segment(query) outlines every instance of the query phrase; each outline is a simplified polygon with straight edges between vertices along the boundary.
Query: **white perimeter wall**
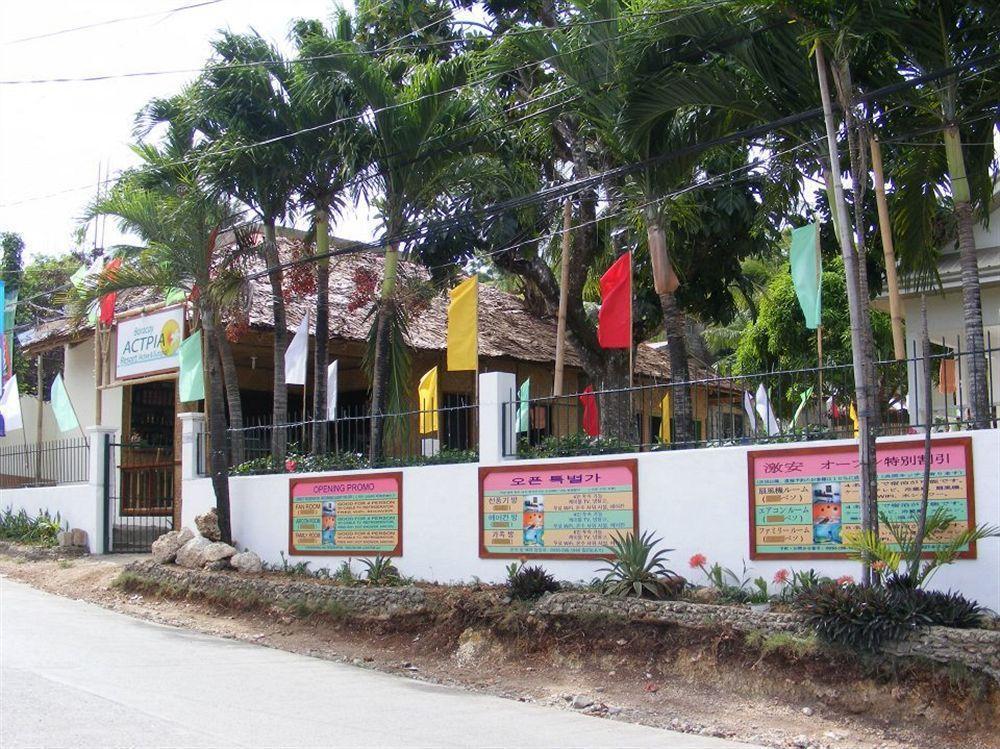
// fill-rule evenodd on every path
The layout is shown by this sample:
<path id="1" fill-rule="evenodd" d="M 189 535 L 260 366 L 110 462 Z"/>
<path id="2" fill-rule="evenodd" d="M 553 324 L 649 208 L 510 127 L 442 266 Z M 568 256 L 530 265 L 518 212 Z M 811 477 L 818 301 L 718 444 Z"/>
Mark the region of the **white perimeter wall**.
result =
<path id="1" fill-rule="evenodd" d="M 100 540 L 103 526 L 102 506 L 91 484 L 84 483 L 49 487 L 10 489 L 0 489 L 0 510 L 11 506 L 15 512 L 23 508 L 32 517 L 36 516 L 42 511 L 47 511 L 53 517 L 58 513 L 63 528 L 80 528 L 87 532 L 89 549 L 94 550 L 96 541 Z"/>
<path id="2" fill-rule="evenodd" d="M 769 582 L 778 568 L 804 569 L 812 567 L 831 577 L 849 574 L 860 578 L 860 564 L 847 560 L 749 561 L 749 523 L 747 451 L 761 447 L 734 447 L 571 459 L 575 461 L 630 457 L 638 458 L 640 530 L 652 530 L 671 551 L 669 558 L 671 568 L 697 583 L 705 582 L 701 571 L 688 569 L 688 558 L 698 552 L 739 572 L 745 559 L 754 575 L 763 575 Z M 402 573 L 424 580 L 444 582 L 467 581 L 474 577 L 493 582 L 503 581 L 508 560 L 478 558 L 478 463 L 403 468 L 403 556 L 396 562 Z M 280 551 L 288 557 L 289 477 L 284 475 L 233 478 L 231 482 L 233 535 L 241 549 L 250 548 L 271 564 L 280 563 Z M 938 572 L 931 587 L 957 590 L 994 610 L 1000 610 L 1000 539 L 989 539 L 979 544 L 977 560 L 962 560 Z M 961 433 L 972 437 L 977 522 L 1000 526 L 1000 431 L 991 430 Z M 209 479 L 185 481 L 182 512 L 183 525 L 194 528 L 193 518 L 215 504 Z M 539 562 L 561 580 L 588 580 L 597 575 L 602 561 L 545 559 Z M 292 562 L 309 561 L 312 569 L 337 567 L 346 557 L 294 556 Z M 830 441 L 808 443 L 812 446 L 839 444 Z M 556 464 L 569 460 L 554 459 L 536 462 Z"/>

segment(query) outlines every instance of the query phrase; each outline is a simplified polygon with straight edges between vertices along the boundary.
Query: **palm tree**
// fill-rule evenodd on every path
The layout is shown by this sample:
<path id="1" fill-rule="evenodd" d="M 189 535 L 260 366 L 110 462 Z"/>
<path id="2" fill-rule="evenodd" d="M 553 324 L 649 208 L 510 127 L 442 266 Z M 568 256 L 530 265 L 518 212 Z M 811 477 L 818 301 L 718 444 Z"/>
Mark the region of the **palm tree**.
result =
<path id="1" fill-rule="evenodd" d="M 238 34 L 224 32 L 213 43 L 215 57 L 194 85 L 189 101 L 189 115 L 194 126 L 209 139 L 202 153 L 203 168 L 209 182 L 215 189 L 247 206 L 257 217 L 263 228 L 263 239 L 258 248 L 268 273 L 273 316 L 273 424 L 271 450 L 274 461 L 282 460 L 286 451 L 288 402 L 284 363 L 288 332 L 284 296 L 284 275 L 276 237 L 276 224 L 289 214 L 294 186 L 289 136 L 294 118 L 287 94 L 290 69 L 277 50 L 256 33 Z"/>
<path id="2" fill-rule="evenodd" d="M 469 106 L 456 89 L 467 80 L 466 60 L 462 58 L 423 63 L 391 51 L 376 56 L 355 40 L 350 18 L 342 13 L 334 21 L 335 34 L 311 34 L 308 45 L 310 56 L 325 56 L 316 62 L 316 75 L 344 74 L 355 89 L 364 115 L 363 149 L 359 154 L 364 176 L 359 188 L 379 213 L 386 248 L 382 280 L 374 309 L 369 345 L 369 361 L 372 382 L 370 459 L 376 463 L 384 453 L 385 413 L 399 409 L 404 401 L 407 380 L 405 316 L 406 310 L 399 297 L 399 263 L 402 256 L 416 251 L 415 245 L 403 243 L 401 236 L 409 226 L 445 188 L 470 150 L 460 130 L 468 118 Z"/>
<path id="3" fill-rule="evenodd" d="M 936 244 L 933 228 L 940 194 L 948 187 L 960 259 L 968 381 L 971 428 L 987 428 L 991 421 L 978 264 L 973 229 L 976 211 L 985 218 L 989 214 L 994 187 L 989 167 L 994 159 L 994 130 L 997 118 L 996 103 L 1000 97 L 1000 78 L 994 70 L 981 67 L 950 75 L 940 81 L 911 90 L 904 98 L 907 107 L 905 129 L 942 132 L 943 154 L 902 148 L 901 170 L 903 174 L 894 191 L 895 222 L 903 237 L 904 252 L 925 257 L 925 261 L 903 258 L 920 269 L 934 268 Z M 974 61 L 997 51 L 996 30 L 1000 22 L 1000 6 L 993 2 L 956 2 L 952 0 L 919 0 L 911 4 L 897 36 L 897 49 L 903 73 L 911 77 Z"/>

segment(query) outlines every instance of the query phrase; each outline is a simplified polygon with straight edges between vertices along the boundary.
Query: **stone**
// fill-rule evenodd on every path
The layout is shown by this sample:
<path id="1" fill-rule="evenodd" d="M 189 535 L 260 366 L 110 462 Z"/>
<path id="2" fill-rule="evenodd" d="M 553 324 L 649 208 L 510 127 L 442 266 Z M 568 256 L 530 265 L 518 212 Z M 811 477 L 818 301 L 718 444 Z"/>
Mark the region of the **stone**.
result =
<path id="1" fill-rule="evenodd" d="M 184 527 L 179 532 L 178 540 L 180 543 L 182 545 L 195 538 L 196 534 L 190 528 Z"/>
<path id="2" fill-rule="evenodd" d="M 204 559 L 205 563 L 215 562 L 222 560 L 227 560 L 238 552 L 233 546 L 220 541 L 216 541 L 209 544 L 204 551 Z M 226 567 L 229 566 L 227 561 Z"/>
<path id="3" fill-rule="evenodd" d="M 218 521 L 217 509 L 213 508 L 205 513 L 195 517 L 195 524 L 198 531 L 201 535 L 211 541 L 221 541 L 221 532 Z"/>
<path id="4" fill-rule="evenodd" d="M 593 704 L 593 700 L 584 695 L 578 694 L 573 699 L 570 705 L 573 709 L 582 710 L 589 707 Z"/>
<path id="5" fill-rule="evenodd" d="M 195 569 L 203 567 L 205 563 L 205 550 L 213 543 L 206 538 L 200 536 L 191 539 L 187 542 L 177 551 L 175 560 L 178 565 L 186 568 Z"/>
<path id="6" fill-rule="evenodd" d="M 167 564 L 175 561 L 179 549 L 190 539 L 181 540 L 181 531 L 170 531 L 158 537 L 152 544 L 151 550 L 154 561 L 160 564 Z"/>
<path id="7" fill-rule="evenodd" d="M 811 716 L 815 713 L 814 712 L 812 708 L 807 706 L 808 707 L 803 707 L 801 710 L 802 714 L 806 716 Z"/>
<path id="8" fill-rule="evenodd" d="M 71 545 L 71 531 L 59 531 L 56 536 L 58 546 L 62 547 L 66 547 Z"/>
<path id="9" fill-rule="evenodd" d="M 88 539 L 87 532 L 84 530 L 79 528 L 75 528 L 70 531 L 71 538 L 70 541 L 70 546 L 81 547 L 88 547 Z"/>
<path id="10" fill-rule="evenodd" d="M 231 568 L 229 558 L 224 558 L 218 560 L 210 561 L 205 564 L 204 569 L 214 571 L 219 571 L 229 569 Z"/>
<path id="11" fill-rule="evenodd" d="M 229 560 L 230 565 L 241 573 L 248 574 L 258 573 L 262 571 L 262 562 L 259 556 L 255 552 L 249 551 L 234 554 Z"/>

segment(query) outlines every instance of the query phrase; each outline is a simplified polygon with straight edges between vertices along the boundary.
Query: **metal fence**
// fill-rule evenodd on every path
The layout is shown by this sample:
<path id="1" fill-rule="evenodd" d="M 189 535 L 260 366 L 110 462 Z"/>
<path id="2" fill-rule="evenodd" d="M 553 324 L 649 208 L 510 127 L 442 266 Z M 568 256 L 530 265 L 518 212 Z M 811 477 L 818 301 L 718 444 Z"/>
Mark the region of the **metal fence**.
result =
<path id="1" fill-rule="evenodd" d="M 684 382 L 645 384 L 635 387 L 518 400 L 516 394 L 501 407 L 504 429 L 502 448 L 505 457 L 541 457 L 847 438 L 855 436 L 853 368 L 847 364 L 755 374 L 725 375 Z M 929 417 L 924 411 L 923 359 L 915 354 L 907 360 L 878 361 L 875 366 L 880 420 L 878 435 L 905 434 L 921 430 Z M 931 356 L 931 367 L 934 404 L 930 418 L 935 431 L 959 430 L 971 424 L 963 373 L 967 373 L 970 354 L 959 349 Z M 691 396 L 693 434 L 683 440 L 678 436 L 672 405 L 683 391 Z M 998 425 L 997 373 L 993 364 L 1000 358 L 1000 348 L 977 353 L 985 359 L 991 407 L 990 426 Z M 917 413 L 909 413 L 908 404 L 918 405 Z"/>
<path id="2" fill-rule="evenodd" d="M 89 478 L 89 445 L 85 437 L 74 438 L 0 447 L 0 488 L 15 488 L 86 482 Z"/>
<path id="3" fill-rule="evenodd" d="M 384 434 L 382 455 L 373 462 L 369 458 L 372 417 L 365 404 L 340 408 L 337 419 L 323 422 L 302 421 L 281 425 L 261 423 L 227 431 L 227 453 L 231 474 L 247 474 L 443 463 L 470 462 L 478 457 L 478 405 L 465 402 L 431 411 L 416 410 L 383 415 Z M 272 456 L 272 441 L 277 430 L 284 432 L 285 450 L 277 460 Z M 325 430 L 326 450 L 314 451 L 314 428 Z M 207 451 L 199 450 L 202 460 L 207 461 Z"/>

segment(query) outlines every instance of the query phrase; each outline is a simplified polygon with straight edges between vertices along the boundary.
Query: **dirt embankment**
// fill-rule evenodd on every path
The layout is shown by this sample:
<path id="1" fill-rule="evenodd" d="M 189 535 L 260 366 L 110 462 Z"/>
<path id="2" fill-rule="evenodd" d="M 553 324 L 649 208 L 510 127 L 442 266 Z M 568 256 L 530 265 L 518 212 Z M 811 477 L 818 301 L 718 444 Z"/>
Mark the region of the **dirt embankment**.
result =
<path id="1" fill-rule="evenodd" d="M 1000 745 L 995 729 L 1000 713 L 1000 692 L 986 679 L 926 664 L 866 661 L 854 655 L 829 651 L 795 638 L 754 638 L 728 631 L 628 624 L 608 619 L 543 621 L 529 616 L 527 606 L 505 603 L 499 590 L 424 586 L 430 606 L 427 615 L 400 623 L 384 622 L 357 627 L 337 616 L 233 602 L 177 599 L 133 580 L 126 590 L 114 585 L 124 560 L 92 559 L 26 562 L 0 556 L 0 573 L 61 595 L 85 599 L 120 612 L 162 623 L 441 683 L 452 684 L 563 709 L 577 709 L 597 717 L 631 721 L 779 747 L 994 748 Z"/>

